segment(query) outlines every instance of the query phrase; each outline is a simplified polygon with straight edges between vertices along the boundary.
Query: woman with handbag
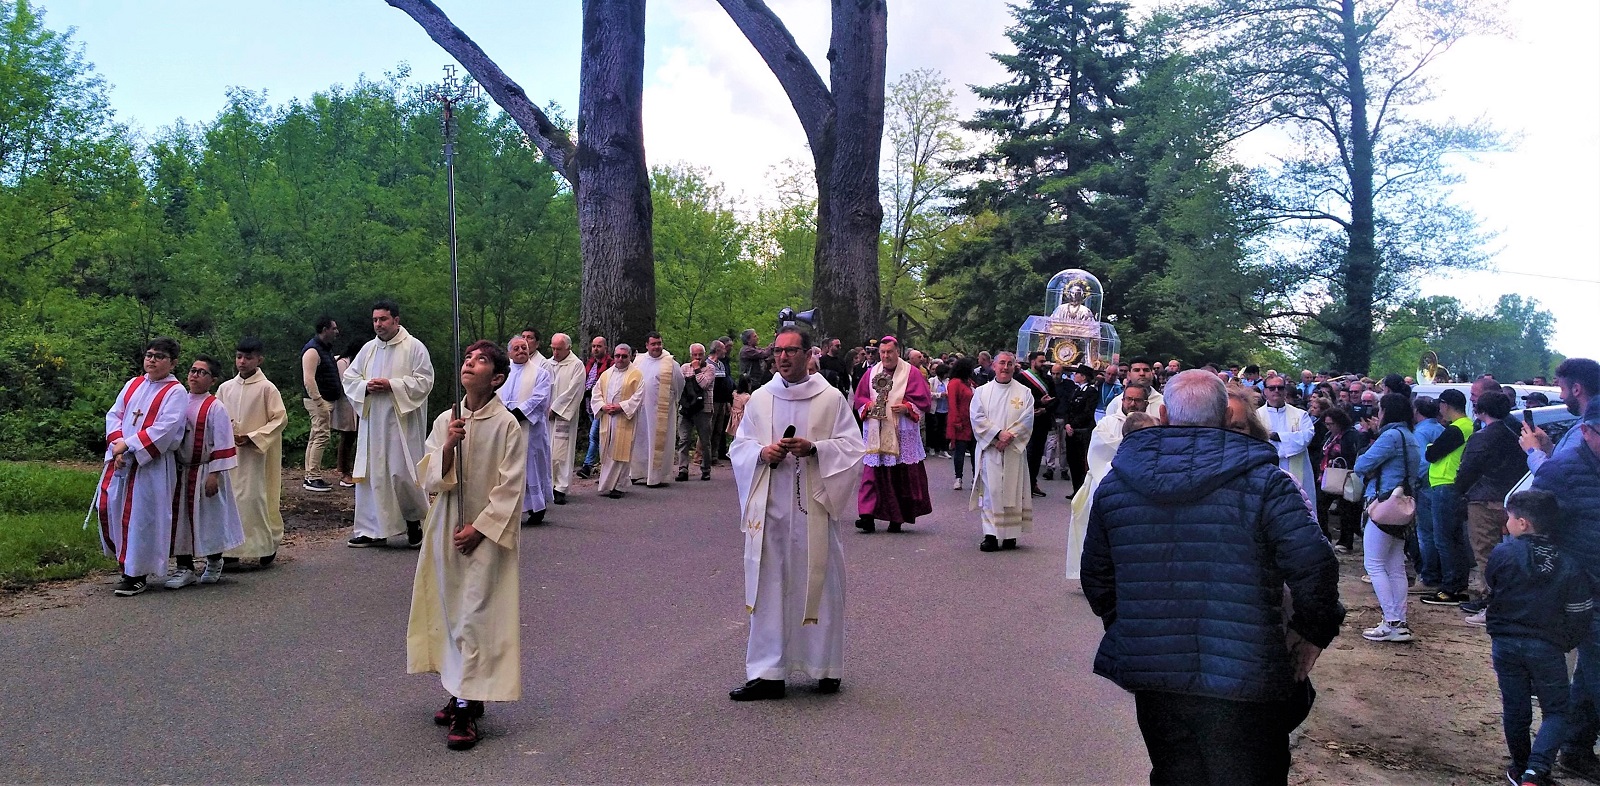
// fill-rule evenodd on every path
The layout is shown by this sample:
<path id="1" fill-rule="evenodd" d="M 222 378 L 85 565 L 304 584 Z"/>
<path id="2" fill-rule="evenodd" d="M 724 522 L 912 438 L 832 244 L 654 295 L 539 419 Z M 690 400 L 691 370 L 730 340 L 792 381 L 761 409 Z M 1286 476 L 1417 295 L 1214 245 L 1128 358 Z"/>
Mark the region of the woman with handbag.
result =
<path id="1" fill-rule="evenodd" d="M 1363 631 L 1363 636 L 1371 641 L 1404 642 L 1414 638 L 1407 622 L 1407 578 L 1405 566 L 1405 530 L 1414 518 L 1414 498 L 1423 463 L 1422 449 L 1413 437 L 1411 403 L 1405 395 L 1391 393 L 1382 397 L 1379 404 L 1381 419 L 1376 437 L 1354 465 L 1354 471 L 1366 480 L 1366 506 L 1364 532 L 1364 564 L 1383 613 L 1383 621 L 1375 627 Z"/>
<path id="2" fill-rule="evenodd" d="M 1348 554 L 1352 549 L 1360 505 L 1343 499 L 1343 493 L 1351 467 L 1356 459 L 1356 438 L 1349 415 L 1344 409 L 1326 406 L 1321 421 L 1328 435 L 1321 445 L 1322 462 L 1319 468 L 1318 518 L 1324 534 L 1330 541 L 1334 541 L 1334 519 L 1338 520 L 1338 533 L 1334 550 L 1340 554 Z"/>

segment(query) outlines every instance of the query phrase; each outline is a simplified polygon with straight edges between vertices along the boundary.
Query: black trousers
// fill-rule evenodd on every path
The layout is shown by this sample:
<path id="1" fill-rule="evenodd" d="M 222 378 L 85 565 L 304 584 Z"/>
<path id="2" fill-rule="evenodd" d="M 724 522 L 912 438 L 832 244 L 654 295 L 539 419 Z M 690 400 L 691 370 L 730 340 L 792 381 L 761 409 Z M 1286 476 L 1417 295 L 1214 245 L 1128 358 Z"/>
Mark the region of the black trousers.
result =
<path id="1" fill-rule="evenodd" d="M 1063 438 L 1061 449 L 1064 454 L 1065 461 L 1072 474 L 1074 490 L 1086 483 L 1088 468 L 1089 437 L 1093 434 L 1091 430 L 1075 429 L 1074 435 L 1066 436 L 1064 430 L 1060 432 Z"/>
<path id="2" fill-rule="evenodd" d="M 1308 679 L 1296 697 L 1278 702 L 1247 702 L 1152 691 L 1135 691 L 1136 715 L 1152 764 L 1150 783 L 1154 786 L 1173 784 L 1206 784 L 1218 786 L 1282 786 L 1286 784 L 1290 765 L 1289 734 L 1308 715 L 1315 693 Z"/>
<path id="3" fill-rule="evenodd" d="M 1037 481 L 1048 437 L 1053 427 L 1053 421 L 1045 418 L 1042 422 L 1037 414 L 1035 422 L 1026 451 L 1030 477 L 1030 488 L 1037 489 L 1038 485 Z"/>

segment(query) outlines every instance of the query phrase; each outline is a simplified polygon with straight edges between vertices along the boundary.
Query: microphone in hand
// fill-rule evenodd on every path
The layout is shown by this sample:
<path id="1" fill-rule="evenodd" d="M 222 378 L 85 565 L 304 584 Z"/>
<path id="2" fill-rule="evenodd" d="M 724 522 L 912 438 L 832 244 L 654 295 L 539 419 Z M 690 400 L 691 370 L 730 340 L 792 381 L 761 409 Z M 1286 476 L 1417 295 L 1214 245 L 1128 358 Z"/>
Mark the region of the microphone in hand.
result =
<path id="1" fill-rule="evenodd" d="M 796 432 L 795 426 L 791 424 L 786 428 L 782 439 L 786 440 L 794 437 Z M 774 462 L 769 465 L 772 468 L 776 468 L 781 461 L 781 457 L 779 462 Z"/>

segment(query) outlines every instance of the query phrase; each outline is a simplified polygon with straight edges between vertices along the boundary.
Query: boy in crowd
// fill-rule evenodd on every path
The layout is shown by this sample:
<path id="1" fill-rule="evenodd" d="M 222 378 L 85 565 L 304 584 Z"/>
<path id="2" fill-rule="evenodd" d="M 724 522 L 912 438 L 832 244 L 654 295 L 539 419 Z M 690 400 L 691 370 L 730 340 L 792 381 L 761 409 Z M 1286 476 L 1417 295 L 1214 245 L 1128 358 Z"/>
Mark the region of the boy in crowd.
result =
<path id="1" fill-rule="evenodd" d="M 242 545 L 245 539 L 230 481 L 230 471 L 239 465 L 229 412 L 210 391 L 221 371 L 221 364 L 210 356 L 198 355 L 187 370 L 188 403 L 184 436 L 174 452 L 178 470 L 171 549 L 179 568 L 163 585 L 168 589 L 179 589 L 196 583 L 213 584 L 220 580 L 223 570 L 223 551 Z M 194 569 L 194 554 L 206 555 L 205 571 L 197 576 Z"/>
<path id="2" fill-rule="evenodd" d="M 495 392 L 506 380 L 511 366 L 507 353 L 491 341 L 479 341 L 469 346 L 459 373 L 465 396 L 459 418 L 450 410 L 436 417 L 416 472 L 426 492 L 438 494 L 427 514 L 414 582 L 407 636 L 407 673 L 437 673 L 450 697 L 434 717 L 436 725 L 447 726 L 446 745 L 453 750 L 467 750 L 479 742 L 478 718 L 483 715 L 485 701 L 514 701 L 521 697 L 518 577 L 518 541 L 528 463 L 526 432 Z M 460 474 L 456 465 L 458 448 L 468 471 Z"/>
<path id="3" fill-rule="evenodd" d="M 231 483 L 245 537 L 243 544 L 225 554 L 227 558 L 258 559 L 262 568 L 270 565 L 283 538 L 284 526 L 280 510 L 282 453 L 282 438 L 287 418 L 281 394 L 260 369 L 265 349 L 259 339 L 247 337 L 237 343 L 235 357 L 237 376 L 223 383 L 217 394 L 233 423 L 234 442 L 238 449 L 238 469 L 231 474 Z"/>
<path id="4" fill-rule="evenodd" d="M 1560 511 L 1554 493 L 1530 489 L 1511 495 L 1507 502 L 1507 530 L 1514 539 L 1497 546 L 1489 557 L 1487 575 L 1490 594 L 1486 625 L 1492 640 L 1492 658 L 1502 697 L 1502 718 L 1511 764 L 1506 773 L 1507 782 L 1527 786 L 1547 786 L 1559 747 L 1568 730 L 1569 687 L 1565 655 L 1588 635 L 1593 606 L 1587 578 L 1578 565 L 1562 556 L 1549 537 L 1560 523 Z M 1537 736 L 1530 746 L 1531 698 L 1537 696 L 1543 719 Z"/>

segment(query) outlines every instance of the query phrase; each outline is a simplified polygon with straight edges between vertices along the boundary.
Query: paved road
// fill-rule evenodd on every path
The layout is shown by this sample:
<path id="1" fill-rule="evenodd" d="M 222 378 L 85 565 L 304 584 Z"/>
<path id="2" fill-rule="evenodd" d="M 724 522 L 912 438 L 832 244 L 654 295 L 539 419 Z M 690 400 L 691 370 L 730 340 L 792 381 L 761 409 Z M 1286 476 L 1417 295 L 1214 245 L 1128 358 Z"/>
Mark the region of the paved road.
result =
<path id="1" fill-rule="evenodd" d="M 430 716 L 444 696 L 434 675 L 405 675 L 403 643 L 415 551 L 346 549 L 335 540 L 299 547 L 270 572 L 232 574 L 222 585 L 114 599 L 108 582 L 79 603 L 0 620 L 0 782 L 283 783 L 508 782 L 1137 783 L 1148 771 L 1129 696 L 1090 672 L 1100 626 L 1062 575 L 1066 484 L 1047 482 L 1052 498 L 1037 500 L 1040 524 L 1018 551 L 980 554 L 978 527 L 963 492 L 952 492 L 949 461 L 929 461 L 937 511 L 905 534 L 847 535 L 848 619 L 844 688 L 838 696 L 819 696 L 801 679 L 784 702 L 737 704 L 725 692 L 741 682 L 745 632 L 737 509 L 730 472 L 613 501 L 594 497 L 591 486 L 522 539 L 523 701 L 489 707 L 484 740 L 472 753 L 448 752 Z"/>

